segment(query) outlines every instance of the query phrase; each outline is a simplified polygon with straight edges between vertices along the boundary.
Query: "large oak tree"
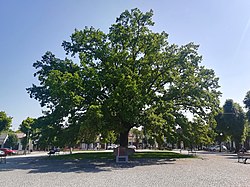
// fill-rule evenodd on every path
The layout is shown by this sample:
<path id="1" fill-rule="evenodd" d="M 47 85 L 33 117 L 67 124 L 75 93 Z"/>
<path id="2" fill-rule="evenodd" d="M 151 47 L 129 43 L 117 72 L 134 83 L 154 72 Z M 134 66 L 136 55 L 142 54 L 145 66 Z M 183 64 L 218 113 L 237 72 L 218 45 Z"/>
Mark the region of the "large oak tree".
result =
<path id="1" fill-rule="evenodd" d="M 46 116 L 50 117 L 55 127 L 63 130 L 72 131 L 76 138 L 81 132 L 86 126 L 95 130 L 96 134 L 108 131 L 113 131 L 120 134 L 120 145 L 126 147 L 128 143 L 128 132 L 133 127 L 145 126 L 149 129 L 157 129 L 158 133 L 164 135 L 173 130 L 177 124 L 182 127 L 187 119 L 186 113 L 190 113 L 196 118 L 206 123 L 210 123 L 217 111 L 219 104 L 218 78 L 216 78 L 214 71 L 201 65 L 202 58 L 197 52 L 198 46 L 192 43 L 180 47 L 174 44 L 168 44 L 168 34 L 164 32 L 158 33 L 151 30 L 154 24 L 152 20 L 153 10 L 145 13 L 136 8 L 121 14 L 111 26 L 108 33 L 92 27 L 86 27 L 82 30 L 75 30 L 71 37 L 71 41 L 64 41 L 62 45 L 69 56 L 63 60 L 55 57 L 51 52 L 47 52 L 41 59 L 32 65 L 38 70 L 35 74 L 38 78 L 40 84 L 27 89 L 31 97 L 35 98 L 40 102 L 42 107 L 47 107 Z M 79 61 L 75 62 L 78 57 Z"/>

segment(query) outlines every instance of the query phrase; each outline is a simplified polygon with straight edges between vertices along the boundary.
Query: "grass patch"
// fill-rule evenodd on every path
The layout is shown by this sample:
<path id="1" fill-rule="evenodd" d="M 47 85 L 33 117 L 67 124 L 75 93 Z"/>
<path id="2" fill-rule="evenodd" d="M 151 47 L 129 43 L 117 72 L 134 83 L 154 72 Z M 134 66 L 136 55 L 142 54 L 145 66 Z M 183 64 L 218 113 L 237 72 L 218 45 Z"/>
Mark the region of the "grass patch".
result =
<path id="1" fill-rule="evenodd" d="M 76 159 L 81 160 L 85 159 L 90 160 L 98 160 L 96 159 L 101 160 L 114 159 L 114 157 L 113 152 L 98 152 L 95 151 L 91 152 L 86 152 L 78 153 L 68 154 L 62 155 L 64 154 L 48 157 L 50 159 L 68 160 L 74 160 Z"/>
<path id="2" fill-rule="evenodd" d="M 131 158 L 136 159 L 146 159 L 144 158 L 153 159 L 170 159 L 187 158 L 194 158 L 194 156 L 190 155 L 186 155 L 173 152 L 165 151 L 150 151 L 148 152 L 136 152 L 133 156 L 132 154 Z"/>
<path id="3" fill-rule="evenodd" d="M 49 159 L 68 160 L 76 160 L 74 159 L 82 160 L 86 159 L 87 160 L 114 160 L 115 158 L 113 152 L 106 152 L 102 151 L 98 152 L 96 151 L 92 151 L 94 152 L 88 152 L 76 153 L 63 155 L 59 155 L 55 156 L 47 157 Z M 172 152 L 166 151 L 146 151 L 144 152 L 135 152 L 133 155 L 129 156 L 129 158 L 134 160 L 135 159 L 169 159 L 188 158 L 194 158 L 195 156 L 190 155 L 186 155 Z"/>

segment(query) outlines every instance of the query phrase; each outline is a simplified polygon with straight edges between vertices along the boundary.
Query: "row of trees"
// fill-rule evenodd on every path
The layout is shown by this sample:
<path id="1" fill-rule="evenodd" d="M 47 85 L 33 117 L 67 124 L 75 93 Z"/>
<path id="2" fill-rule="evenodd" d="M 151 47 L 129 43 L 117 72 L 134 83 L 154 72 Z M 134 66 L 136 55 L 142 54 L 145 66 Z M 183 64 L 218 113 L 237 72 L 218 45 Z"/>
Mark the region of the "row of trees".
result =
<path id="1" fill-rule="evenodd" d="M 249 141 L 250 137 L 249 130 L 249 110 L 246 114 L 239 104 L 233 102 L 233 100 L 227 100 L 224 105 L 220 113 L 216 116 L 217 126 L 213 129 L 210 130 L 210 138 L 204 138 L 204 133 L 200 133 L 205 130 L 200 128 L 195 124 L 192 129 L 188 131 L 184 131 L 180 127 L 176 129 L 176 133 L 169 134 L 167 137 L 167 143 L 175 144 L 182 142 L 186 145 L 192 146 L 212 144 L 214 141 L 221 142 L 234 142 L 237 150 L 240 148 L 240 143 L 242 147 L 245 142 L 245 147 L 249 148 Z M 65 146 L 65 143 L 56 143 L 54 135 L 45 133 L 49 131 L 41 131 L 39 123 L 39 119 L 34 119 L 29 117 L 23 121 L 19 128 L 18 132 L 22 132 L 26 134 L 26 137 L 22 140 L 23 148 L 26 148 L 28 140 L 32 140 L 38 148 L 43 149 L 47 148 L 49 146 Z M 155 146 L 154 145 L 156 141 L 159 145 L 164 144 L 164 141 L 156 138 L 156 136 L 145 131 L 145 129 L 139 130 L 133 127 L 130 132 L 133 137 L 133 141 L 135 145 L 139 146 L 139 142 L 145 145 Z M 12 118 L 7 116 L 5 112 L 1 112 L 0 123 L 0 127 L 6 126 L 6 128 L 0 128 L 3 130 L 0 132 L 6 132 L 9 134 L 9 138 L 5 143 L 5 147 L 13 147 L 14 149 L 17 142 L 17 138 L 14 132 L 10 130 L 10 126 Z M 102 143 L 118 143 L 119 135 L 113 132 L 109 132 L 105 139 L 101 136 L 98 141 Z M 84 136 L 85 140 L 85 143 L 92 143 L 96 141 L 98 137 Z M 245 107 L 249 109 L 250 91 L 244 99 Z M 44 127 L 46 128 L 46 124 Z M 230 147 L 234 147 L 233 145 Z"/>
<path id="2" fill-rule="evenodd" d="M 245 108 L 247 108 L 246 114 L 238 103 L 234 103 L 231 99 L 226 101 L 218 115 L 215 117 L 217 124 L 214 129 L 210 127 L 209 133 L 203 133 L 208 129 L 192 122 L 187 122 L 186 129 L 178 127 L 175 132 L 173 131 L 166 136 L 164 136 L 165 140 L 158 138 L 159 136 L 156 131 L 146 131 L 145 127 L 140 131 L 134 127 L 130 132 L 134 137 L 136 146 L 141 142 L 153 146 L 156 140 L 159 146 L 164 145 L 166 139 L 168 143 L 176 144 L 177 143 L 184 142 L 184 144 L 189 146 L 206 145 L 213 143 L 214 141 L 221 142 L 234 142 L 237 151 L 242 145 L 249 149 L 249 141 L 250 137 L 249 130 L 249 110 L 250 92 L 248 92 L 244 100 Z M 69 144 L 65 144 L 66 140 L 62 142 L 57 141 L 58 137 L 51 130 L 54 128 L 49 128 L 46 124 L 40 122 L 42 118 L 34 119 L 29 117 L 20 124 L 18 132 L 22 132 L 26 134 L 26 136 L 22 141 L 23 147 L 26 148 L 29 139 L 36 143 L 38 147 L 44 149 L 50 146 L 64 146 Z M 10 130 L 12 118 L 7 116 L 5 112 L 0 112 L 0 122 L 1 132 L 8 132 L 9 137 L 5 144 L 6 147 L 14 147 L 17 143 L 17 138 L 14 132 Z M 119 138 L 119 134 L 117 134 L 113 131 L 104 131 L 108 134 L 102 134 L 99 140 L 102 143 L 118 143 Z M 87 130 L 86 135 L 81 135 L 84 139 L 85 143 L 92 143 L 96 141 L 97 136 Z M 77 144 L 76 141 L 69 146 L 73 146 Z"/>
<path id="3" fill-rule="evenodd" d="M 156 131 L 148 130 L 144 127 L 140 130 L 133 128 L 129 131 L 133 138 L 133 143 L 139 147 L 139 143 L 146 145 L 154 146 L 156 141 L 160 148 L 167 145 L 164 143 L 173 144 L 180 144 L 182 141 L 186 147 L 187 146 L 191 148 L 203 145 L 209 145 L 214 143 L 231 142 L 231 148 L 237 151 L 243 146 L 249 148 L 250 131 L 249 126 L 249 110 L 246 114 L 238 103 L 233 102 L 233 100 L 229 99 L 225 103 L 218 114 L 215 118 L 217 124 L 213 126 L 206 126 L 209 128 L 203 128 L 207 125 L 202 125 L 197 121 L 186 121 L 185 129 L 179 126 L 175 128 L 176 130 L 160 138 Z M 96 132 L 92 133 L 88 130 L 85 135 L 81 133 L 82 139 L 77 142 L 69 144 L 67 142 L 67 138 L 75 134 L 71 134 L 65 137 L 64 141 L 53 133 L 53 128 L 48 128 L 47 124 L 41 123 L 41 118 L 36 119 L 28 118 L 22 122 L 19 129 L 28 136 L 23 141 L 24 147 L 29 139 L 33 140 L 39 148 L 44 149 L 50 146 L 74 146 L 83 141 L 88 144 L 93 143 L 97 141 L 97 137 Z M 112 131 L 104 131 L 108 133 L 100 135 L 98 141 L 101 143 L 119 143 L 119 134 Z M 249 107 L 247 102 L 250 98 L 247 94 L 244 101 L 246 109 Z"/>

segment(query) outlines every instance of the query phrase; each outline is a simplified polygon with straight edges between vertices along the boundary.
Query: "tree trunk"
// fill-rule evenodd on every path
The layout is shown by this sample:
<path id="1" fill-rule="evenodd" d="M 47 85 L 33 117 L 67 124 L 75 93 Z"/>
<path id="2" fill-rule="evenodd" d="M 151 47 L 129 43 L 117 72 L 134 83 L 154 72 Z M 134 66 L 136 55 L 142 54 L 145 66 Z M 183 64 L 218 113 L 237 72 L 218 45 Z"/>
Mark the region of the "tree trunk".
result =
<path id="1" fill-rule="evenodd" d="M 249 147 L 250 143 L 250 138 L 249 140 L 248 136 L 245 142 L 244 146 L 248 151 L 250 149 L 250 145 Z"/>
<path id="2" fill-rule="evenodd" d="M 237 141 L 236 139 L 235 144 L 235 153 L 239 152 L 240 148 L 240 141 Z"/>
<path id="3" fill-rule="evenodd" d="M 234 145 L 234 143 L 232 139 L 231 141 L 230 150 L 231 152 L 235 150 Z"/>
<path id="4" fill-rule="evenodd" d="M 120 146 L 123 147 L 128 147 L 128 134 L 129 130 L 124 130 L 126 131 L 120 132 Z"/>

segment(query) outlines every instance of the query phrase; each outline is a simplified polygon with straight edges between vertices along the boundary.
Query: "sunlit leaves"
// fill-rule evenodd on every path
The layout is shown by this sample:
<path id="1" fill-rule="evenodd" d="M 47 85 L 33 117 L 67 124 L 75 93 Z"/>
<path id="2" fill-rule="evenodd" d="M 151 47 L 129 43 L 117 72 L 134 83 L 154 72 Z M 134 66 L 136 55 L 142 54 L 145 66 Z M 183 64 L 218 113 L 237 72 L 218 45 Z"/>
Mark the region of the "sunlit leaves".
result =
<path id="1" fill-rule="evenodd" d="M 216 114 L 219 101 L 218 80 L 213 71 L 200 65 L 202 59 L 198 52 L 198 46 L 192 43 L 182 46 L 168 43 L 168 34 L 164 32 L 158 33 L 149 29 L 155 24 L 152 20 L 153 11 L 144 13 L 137 9 L 132 10 L 123 12 L 111 26 L 107 34 L 92 27 L 86 27 L 82 30 L 76 30 L 71 36 L 71 41 L 64 41 L 62 45 L 67 54 L 80 59 L 77 63 L 70 59 L 61 60 L 55 57 L 52 53 L 48 52 L 43 56 L 41 61 L 35 62 L 34 67 L 38 70 L 35 74 L 38 78 L 40 85 L 33 85 L 28 91 L 32 97 L 40 101 L 41 105 L 48 107 L 48 114 L 54 118 L 53 123 L 62 122 L 66 117 L 65 130 L 71 134 L 82 132 L 88 128 L 92 128 L 91 133 L 88 129 L 89 134 L 97 134 L 102 131 L 110 131 L 116 133 L 128 132 L 132 127 L 147 126 L 147 130 L 155 133 L 156 139 L 161 139 L 174 131 L 176 125 L 185 125 L 179 121 L 188 121 L 183 112 L 187 111 L 198 117 L 204 123 L 209 122 L 208 115 Z M 120 142 L 123 146 L 127 146 L 127 142 Z M 81 133 L 86 138 L 87 134 Z M 53 124 L 58 127 L 58 124 Z"/>
<path id="2" fill-rule="evenodd" d="M 0 111 L 0 134 L 1 132 L 1 131 L 8 130 L 9 130 L 10 126 L 11 128 L 12 117 L 7 116 L 7 115 L 4 111 Z"/>

